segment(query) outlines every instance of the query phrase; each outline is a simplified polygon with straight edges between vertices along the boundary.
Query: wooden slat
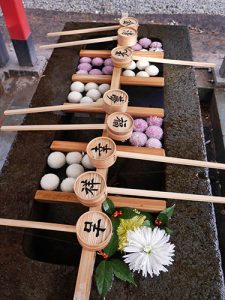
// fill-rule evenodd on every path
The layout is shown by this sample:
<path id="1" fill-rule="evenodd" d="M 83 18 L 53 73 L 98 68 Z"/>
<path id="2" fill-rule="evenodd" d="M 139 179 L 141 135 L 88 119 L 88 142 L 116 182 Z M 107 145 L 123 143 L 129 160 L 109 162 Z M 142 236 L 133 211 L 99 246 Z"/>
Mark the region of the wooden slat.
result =
<path id="1" fill-rule="evenodd" d="M 134 117 L 144 117 L 155 116 L 163 118 L 164 116 L 164 109 L 160 108 L 139 107 L 132 106 L 128 106 L 127 113 Z M 96 106 L 86 105 L 82 107 L 78 105 L 79 106 L 73 105 L 75 106 L 71 109 L 68 109 L 69 112 L 80 112 L 99 113 L 105 113 L 105 112 L 101 106 Z M 67 101 L 64 105 L 70 105 Z"/>
<path id="2" fill-rule="evenodd" d="M 111 83 L 110 89 L 119 89 L 120 87 L 120 81 L 122 69 L 120 68 L 114 67 L 113 70 L 112 78 Z"/>
<path id="3" fill-rule="evenodd" d="M 73 151 L 86 152 L 87 143 L 80 142 L 60 141 L 54 140 L 56 141 L 53 141 L 50 147 L 52 151 L 72 152 Z M 117 150 L 119 151 L 123 151 L 135 153 L 150 154 L 152 155 L 165 156 L 165 150 L 161 148 L 154 148 L 138 147 L 121 145 L 117 145 Z"/>
<path id="4" fill-rule="evenodd" d="M 90 50 L 82 49 L 80 52 L 80 57 L 93 57 L 110 58 L 111 56 L 111 50 Z M 164 52 L 152 52 L 140 51 L 136 51 L 133 53 L 137 56 L 142 57 L 146 57 L 146 56 L 154 58 L 164 58 Z"/>
<path id="5" fill-rule="evenodd" d="M 146 199 L 139 198 L 125 197 L 121 197 L 111 195 L 110 198 L 114 203 L 115 206 L 119 208 L 122 207 L 128 207 L 135 208 L 139 210 L 153 212 L 158 212 L 164 210 L 166 207 L 166 201 L 162 200 Z M 79 202 L 75 194 L 76 193 L 69 193 L 65 192 L 53 191 L 37 190 L 36 194 L 35 195 L 35 200 L 39 202 L 56 203 L 61 203 L 78 204 Z"/>
<path id="6" fill-rule="evenodd" d="M 164 78 L 162 77 L 136 77 L 138 76 L 133 77 L 125 76 L 121 76 L 120 79 L 120 84 L 123 85 L 131 85 L 144 86 L 163 87 L 164 85 Z M 98 84 L 106 83 L 110 83 L 111 81 L 112 76 L 110 75 L 95 75 L 73 74 L 72 77 L 72 81 L 80 81 L 84 83 L 93 82 L 94 82 Z"/>

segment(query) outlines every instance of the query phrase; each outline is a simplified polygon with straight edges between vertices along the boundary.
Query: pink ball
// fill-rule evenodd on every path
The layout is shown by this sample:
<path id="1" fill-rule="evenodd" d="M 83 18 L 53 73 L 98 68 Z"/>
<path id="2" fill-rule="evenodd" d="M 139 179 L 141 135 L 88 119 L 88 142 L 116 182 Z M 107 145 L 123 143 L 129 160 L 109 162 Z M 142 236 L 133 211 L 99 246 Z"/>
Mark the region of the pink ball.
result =
<path id="1" fill-rule="evenodd" d="M 161 139 L 163 135 L 163 131 L 160 127 L 156 126 L 149 126 L 146 131 L 147 132 L 145 132 L 148 137 L 151 138 L 155 138 L 160 140 Z"/>
<path id="2" fill-rule="evenodd" d="M 82 63 L 78 65 L 78 70 L 84 70 L 89 71 L 93 68 L 92 67 L 90 63 Z"/>
<path id="3" fill-rule="evenodd" d="M 146 121 L 142 119 L 135 119 L 134 122 L 134 129 L 132 129 L 136 132 L 143 132 L 147 129 L 148 125 Z"/>
<path id="4" fill-rule="evenodd" d="M 104 66 L 102 70 L 103 74 L 107 75 L 111 75 L 113 71 L 113 67 L 111 66 L 105 66 L 105 68 Z"/>
<path id="5" fill-rule="evenodd" d="M 160 42 L 154 41 L 156 42 L 152 42 L 151 44 L 151 48 L 162 48 L 162 43 Z"/>
<path id="6" fill-rule="evenodd" d="M 111 58 L 107 58 L 106 60 L 105 58 L 104 65 L 107 66 L 113 66 L 113 64 Z"/>
<path id="7" fill-rule="evenodd" d="M 80 70 L 76 72 L 76 74 L 80 74 L 81 75 L 86 74 L 84 75 L 88 74 L 88 71 L 84 70 Z"/>
<path id="8" fill-rule="evenodd" d="M 131 47 L 134 51 L 138 51 L 142 49 L 142 46 L 138 43 L 135 44 L 135 45 Z"/>
<path id="9" fill-rule="evenodd" d="M 80 58 L 80 63 L 91 63 L 92 59 L 89 57 L 84 57 Z"/>
<path id="10" fill-rule="evenodd" d="M 163 122 L 163 119 L 159 117 L 155 116 L 149 116 L 151 117 L 147 118 L 147 122 L 149 126 L 157 126 L 161 127 Z"/>
<path id="11" fill-rule="evenodd" d="M 162 143 L 160 142 L 161 141 L 155 138 L 149 138 L 147 141 L 145 146 L 148 148 L 162 148 Z"/>
<path id="12" fill-rule="evenodd" d="M 94 59 L 93 57 L 92 64 L 94 66 L 102 66 L 102 65 L 104 61 L 103 59 L 99 57 L 95 57 Z"/>
<path id="13" fill-rule="evenodd" d="M 130 141 L 131 145 L 141 147 L 139 146 L 144 146 L 147 140 L 147 136 L 144 133 L 140 132 L 133 132 L 130 138 Z"/>
<path id="14" fill-rule="evenodd" d="M 102 71 L 98 69 L 91 69 L 93 70 L 89 71 L 89 74 L 94 75 L 102 75 Z"/>
<path id="15" fill-rule="evenodd" d="M 151 40 L 147 38 L 143 38 L 139 40 L 139 44 L 144 48 L 148 48 L 150 46 L 151 42 Z"/>

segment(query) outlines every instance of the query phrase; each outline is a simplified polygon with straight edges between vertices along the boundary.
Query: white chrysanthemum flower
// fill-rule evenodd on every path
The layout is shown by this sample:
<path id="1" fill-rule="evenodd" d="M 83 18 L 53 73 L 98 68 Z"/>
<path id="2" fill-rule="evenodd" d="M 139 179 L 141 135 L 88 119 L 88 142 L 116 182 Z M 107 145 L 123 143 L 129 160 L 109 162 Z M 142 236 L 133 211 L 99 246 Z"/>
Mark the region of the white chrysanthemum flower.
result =
<path id="1" fill-rule="evenodd" d="M 138 228 L 133 231 L 128 231 L 127 235 L 128 245 L 123 249 L 127 254 L 123 256 L 125 263 L 129 264 L 130 270 L 139 272 L 142 271 L 142 275 L 146 277 L 149 274 L 152 278 L 154 274 L 155 275 L 159 276 L 160 271 L 167 272 L 167 269 L 164 267 L 171 265 L 173 261 L 172 256 L 174 256 L 174 250 L 175 246 L 168 242 L 170 237 L 165 231 L 156 227 L 154 229 L 143 226 L 145 227 Z"/>

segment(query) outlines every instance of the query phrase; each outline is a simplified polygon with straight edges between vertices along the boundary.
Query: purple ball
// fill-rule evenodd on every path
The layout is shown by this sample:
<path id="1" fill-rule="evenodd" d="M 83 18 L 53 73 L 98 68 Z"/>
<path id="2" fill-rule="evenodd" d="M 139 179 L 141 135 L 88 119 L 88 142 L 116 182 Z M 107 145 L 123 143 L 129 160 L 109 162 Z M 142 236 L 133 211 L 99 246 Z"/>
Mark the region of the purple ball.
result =
<path id="1" fill-rule="evenodd" d="M 139 40 L 139 44 L 144 48 L 148 48 L 150 46 L 151 42 L 151 40 L 147 38 L 143 38 Z"/>
<path id="2" fill-rule="evenodd" d="M 84 57 L 80 58 L 80 63 L 91 63 L 92 59 L 89 57 Z"/>
<path id="3" fill-rule="evenodd" d="M 135 119 L 134 122 L 134 129 L 132 129 L 136 132 L 143 132 L 147 129 L 148 125 L 146 121 L 142 119 Z"/>
<path id="4" fill-rule="evenodd" d="M 95 66 L 102 66 L 102 65 L 104 61 L 103 59 L 99 57 L 96 57 L 92 59 L 92 65 Z"/>
<path id="5" fill-rule="evenodd" d="M 80 74 L 81 75 L 86 74 L 84 75 L 88 74 L 88 71 L 84 70 L 80 70 L 76 72 L 76 74 Z"/>
<path id="6" fill-rule="evenodd" d="M 156 126 L 149 126 L 146 131 L 147 132 L 145 132 L 148 137 L 151 138 L 155 138 L 160 140 L 161 139 L 163 135 L 163 131 L 160 127 Z"/>
<path id="7" fill-rule="evenodd" d="M 161 141 L 155 138 L 149 138 L 147 141 L 145 146 L 148 148 L 162 148 L 162 143 L 160 142 Z"/>
<path id="8" fill-rule="evenodd" d="M 102 75 L 102 71 L 98 69 L 91 69 L 93 70 L 89 71 L 89 74 L 94 75 Z"/>
<path id="9" fill-rule="evenodd" d="M 130 141 L 131 145 L 139 147 L 142 146 L 144 146 L 147 140 L 147 136 L 144 133 L 140 132 L 133 132 L 130 138 Z"/>
<path id="10" fill-rule="evenodd" d="M 89 71 L 93 68 L 92 67 L 90 63 L 82 63 L 78 65 L 78 70 L 84 70 Z"/>
<path id="11" fill-rule="evenodd" d="M 135 44 L 135 45 L 131 47 L 134 51 L 140 51 L 142 48 L 142 46 L 138 43 Z"/>
<path id="12" fill-rule="evenodd" d="M 156 42 L 152 42 L 151 44 L 151 48 L 162 48 L 162 43 L 160 42 L 154 41 Z"/>
<path id="13" fill-rule="evenodd" d="M 113 71 L 113 66 L 105 66 L 105 68 L 104 66 L 102 70 L 103 74 L 107 75 L 111 75 Z"/>
<path id="14" fill-rule="evenodd" d="M 111 58 L 107 58 L 106 60 L 105 58 L 104 65 L 107 66 L 113 66 L 113 64 Z"/>
<path id="15" fill-rule="evenodd" d="M 149 116 L 151 117 L 147 118 L 147 122 L 149 126 L 157 126 L 161 127 L 163 122 L 163 119 L 159 117 L 155 116 Z"/>

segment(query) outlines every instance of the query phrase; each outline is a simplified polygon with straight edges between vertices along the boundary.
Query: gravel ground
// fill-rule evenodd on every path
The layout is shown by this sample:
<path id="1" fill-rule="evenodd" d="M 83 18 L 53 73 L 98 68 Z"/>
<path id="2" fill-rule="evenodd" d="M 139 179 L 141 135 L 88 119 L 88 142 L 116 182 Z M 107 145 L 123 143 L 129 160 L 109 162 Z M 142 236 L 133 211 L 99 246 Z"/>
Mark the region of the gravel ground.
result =
<path id="1" fill-rule="evenodd" d="M 53 10 L 71 12 L 97 13 L 102 14 L 114 14 L 118 15 L 124 12 L 128 12 L 130 14 L 152 14 L 150 13 L 160 14 L 164 13 L 168 14 L 202 14 L 221 15 L 225 16 L 225 0 L 211 0 L 207 1 L 203 0 L 195 1 L 196 0 L 187 1 L 173 0 L 175 1 L 165 0 L 126 0 L 122 1 L 114 0 L 109 1 L 105 0 L 98 1 L 88 0 L 73 0 L 69 1 L 65 0 L 58 1 L 48 0 L 24 0 L 24 3 L 27 8 L 39 8 L 47 10 Z"/>

